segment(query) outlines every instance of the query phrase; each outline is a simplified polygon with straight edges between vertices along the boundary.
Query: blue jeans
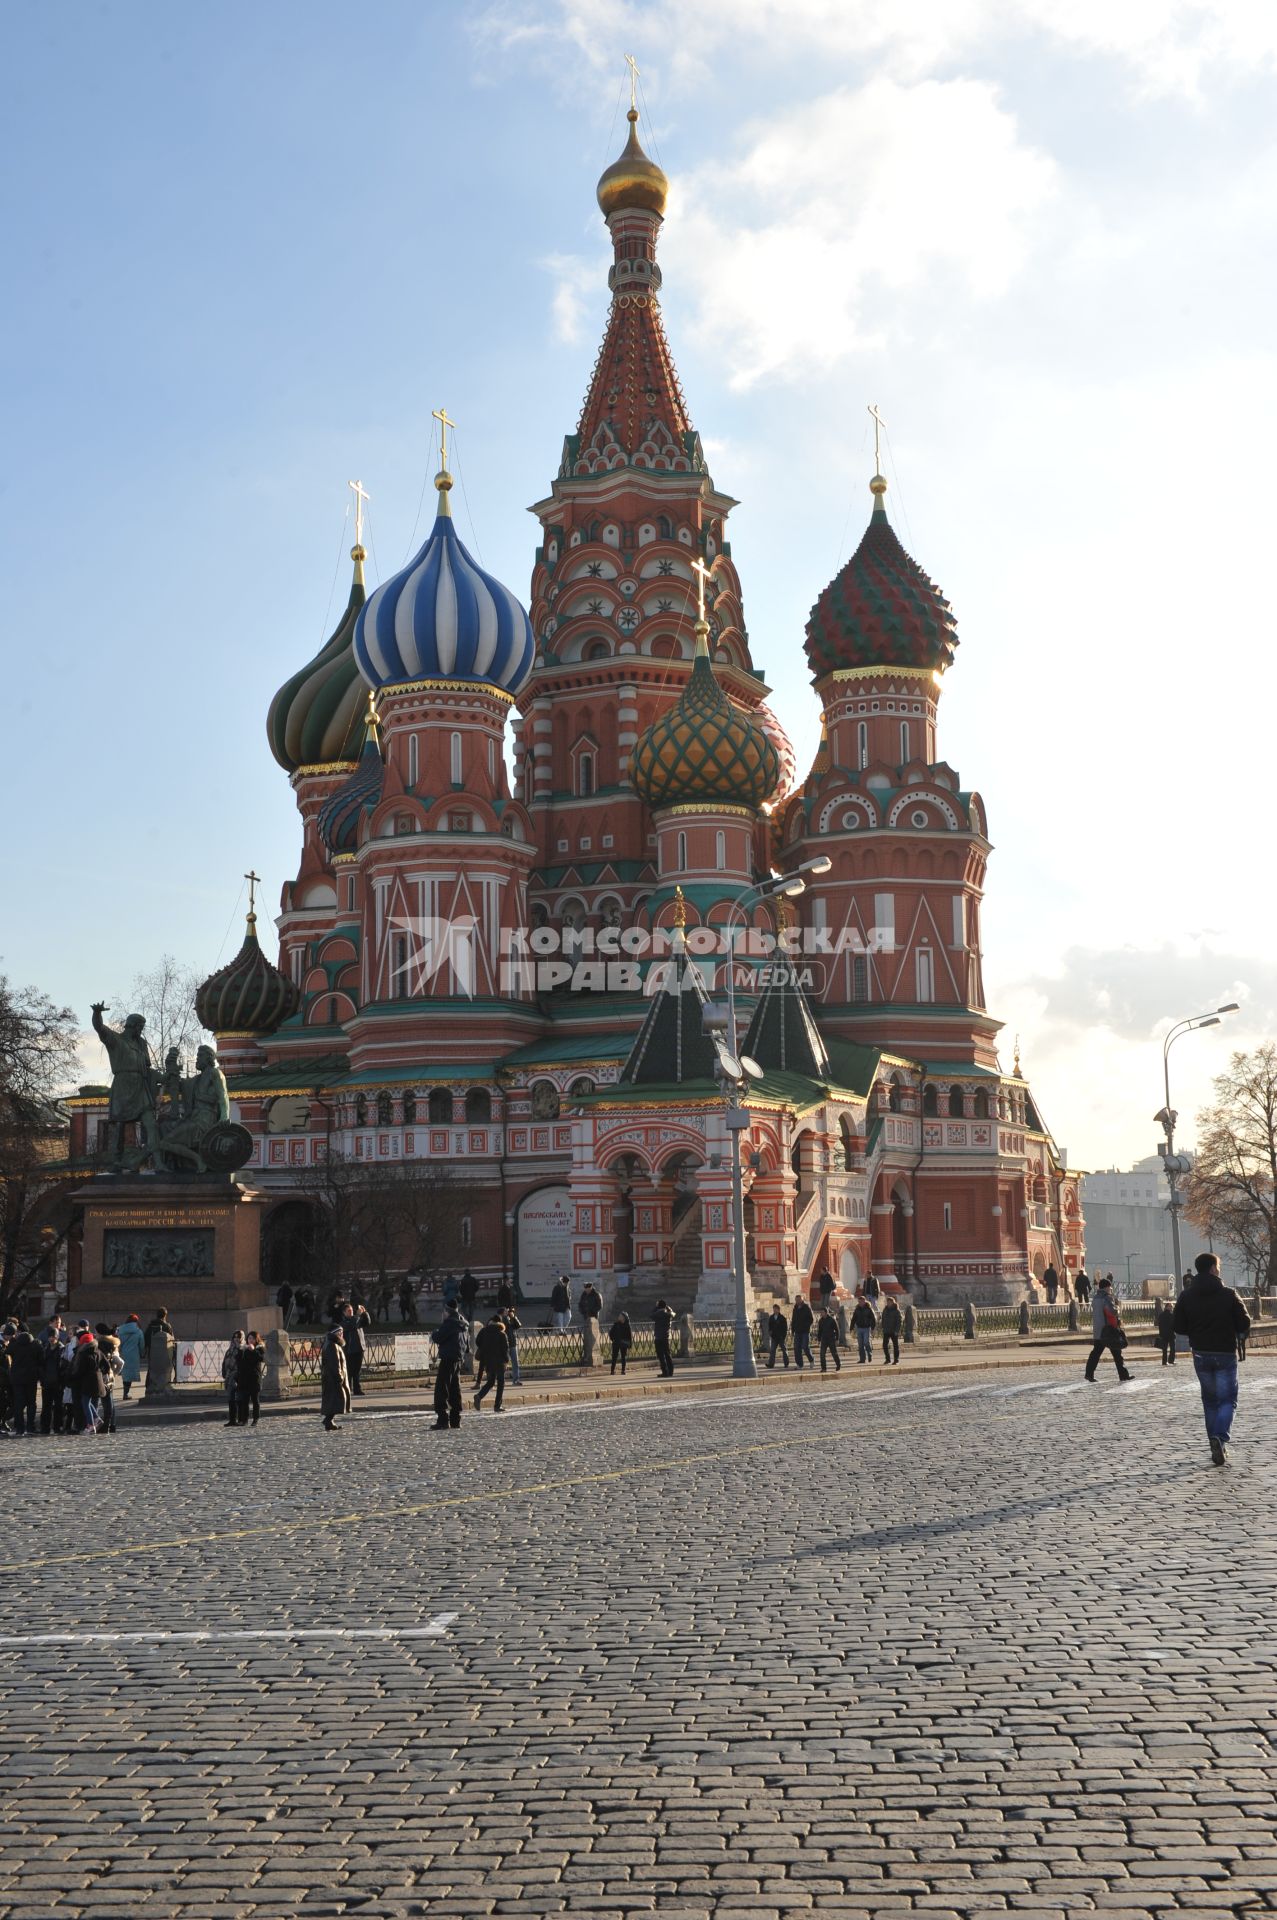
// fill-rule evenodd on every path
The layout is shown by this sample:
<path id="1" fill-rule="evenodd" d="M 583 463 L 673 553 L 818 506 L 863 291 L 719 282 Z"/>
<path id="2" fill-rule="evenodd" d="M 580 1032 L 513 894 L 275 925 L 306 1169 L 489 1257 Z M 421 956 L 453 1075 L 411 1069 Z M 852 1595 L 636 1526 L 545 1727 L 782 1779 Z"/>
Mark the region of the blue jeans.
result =
<path id="1" fill-rule="evenodd" d="M 517 1386 L 522 1384 L 521 1370 L 516 1343 L 510 1341 L 510 1358 L 511 1380 L 512 1384 Z"/>
<path id="2" fill-rule="evenodd" d="M 872 1361 L 874 1331 L 873 1327 L 865 1327 L 857 1326 L 855 1330 L 858 1344 L 858 1359 L 862 1361 Z"/>
<path id="3" fill-rule="evenodd" d="M 1238 1398 L 1238 1364 L 1235 1352 L 1194 1352 L 1193 1361 L 1200 1385 L 1207 1436 L 1225 1443 L 1229 1440 Z"/>

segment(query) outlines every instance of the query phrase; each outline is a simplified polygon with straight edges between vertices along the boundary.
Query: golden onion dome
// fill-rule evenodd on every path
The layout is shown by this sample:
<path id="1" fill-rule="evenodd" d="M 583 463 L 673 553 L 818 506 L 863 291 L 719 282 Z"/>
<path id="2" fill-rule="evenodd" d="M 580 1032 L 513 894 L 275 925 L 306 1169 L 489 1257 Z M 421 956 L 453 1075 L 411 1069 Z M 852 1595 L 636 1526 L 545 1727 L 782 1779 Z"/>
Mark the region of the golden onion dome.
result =
<path id="1" fill-rule="evenodd" d="M 605 217 L 626 208 L 638 208 L 663 215 L 670 186 L 666 174 L 642 149 L 637 133 L 638 111 L 632 107 L 627 113 L 630 129 L 625 151 L 601 174 L 597 190 L 598 203 Z"/>

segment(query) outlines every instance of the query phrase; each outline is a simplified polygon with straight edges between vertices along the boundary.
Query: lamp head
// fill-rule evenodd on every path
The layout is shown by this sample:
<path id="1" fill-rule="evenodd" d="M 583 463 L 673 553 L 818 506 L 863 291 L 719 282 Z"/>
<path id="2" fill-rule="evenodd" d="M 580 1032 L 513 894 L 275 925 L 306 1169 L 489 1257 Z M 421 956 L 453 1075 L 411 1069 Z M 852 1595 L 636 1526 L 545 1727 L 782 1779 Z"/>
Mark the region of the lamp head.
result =
<path id="1" fill-rule="evenodd" d="M 1221 1015 L 1233 1013 L 1239 1010 L 1239 1003 L 1228 1003 L 1216 1009 L 1217 1014 Z"/>

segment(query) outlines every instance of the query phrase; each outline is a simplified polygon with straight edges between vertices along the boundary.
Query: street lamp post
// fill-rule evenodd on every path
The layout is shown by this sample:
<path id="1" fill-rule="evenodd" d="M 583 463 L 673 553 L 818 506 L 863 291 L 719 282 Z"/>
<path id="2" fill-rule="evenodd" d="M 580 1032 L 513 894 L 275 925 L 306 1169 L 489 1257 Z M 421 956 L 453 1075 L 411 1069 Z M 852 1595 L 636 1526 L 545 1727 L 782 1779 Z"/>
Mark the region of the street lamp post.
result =
<path id="1" fill-rule="evenodd" d="M 1172 1295 L 1178 1292 L 1182 1274 L 1182 1260 L 1179 1218 L 1181 1206 L 1177 1181 L 1179 1174 L 1187 1170 L 1188 1160 L 1174 1152 L 1174 1130 L 1178 1115 L 1171 1105 L 1169 1078 L 1169 1052 L 1175 1041 L 1186 1033 L 1220 1024 L 1220 1018 L 1238 1011 L 1238 1003 L 1226 1003 L 1212 1012 L 1197 1016 L 1190 1016 L 1175 1023 L 1164 1038 L 1163 1053 L 1165 1105 L 1155 1118 L 1164 1128 L 1165 1146 L 1162 1152 L 1163 1165 L 1168 1179 L 1174 1268 Z"/>
<path id="2" fill-rule="evenodd" d="M 744 908 L 778 896 L 797 897 L 806 889 L 805 875 L 829 872 L 832 863 L 827 856 L 818 856 L 802 864 L 794 873 L 779 877 L 743 892 L 730 907 L 726 924 L 728 936 L 728 979 L 726 1061 L 720 1053 L 719 1076 L 726 1099 L 725 1125 L 729 1135 L 732 1189 L 735 1314 L 733 1376 L 741 1379 L 758 1377 L 747 1307 L 747 1282 L 740 1141 L 751 1121 L 741 1099 L 744 1077 L 739 1065 L 734 975 L 735 935 L 732 918 Z M 728 1071 L 729 1061 L 736 1071 Z"/>

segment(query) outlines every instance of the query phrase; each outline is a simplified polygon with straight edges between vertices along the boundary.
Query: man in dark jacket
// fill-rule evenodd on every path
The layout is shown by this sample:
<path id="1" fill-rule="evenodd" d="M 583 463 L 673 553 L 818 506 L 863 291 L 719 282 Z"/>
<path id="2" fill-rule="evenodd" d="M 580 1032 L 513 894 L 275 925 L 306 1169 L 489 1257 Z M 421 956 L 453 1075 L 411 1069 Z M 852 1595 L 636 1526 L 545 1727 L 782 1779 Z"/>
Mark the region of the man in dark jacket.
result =
<path id="1" fill-rule="evenodd" d="M 804 1366 L 804 1357 L 810 1365 L 815 1366 L 811 1346 L 811 1331 L 814 1320 L 813 1310 L 808 1300 L 801 1296 L 792 1307 L 790 1325 L 793 1339 L 795 1362 L 800 1371 Z"/>
<path id="2" fill-rule="evenodd" d="M 600 1317 L 603 1303 L 601 1295 L 592 1282 L 587 1282 L 581 1293 L 578 1304 L 578 1310 L 582 1319 L 591 1319 L 597 1321 Z"/>
<path id="3" fill-rule="evenodd" d="M 444 1319 L 434 1335 L 438 1361 L 434 1392 L 435 1430 L 459 1429 L 461 1419 L 461 1397 L 460 1374 L 465 1332 L 456 1300 L 447 1306 Z"/>
<path id="4" fill-rule="evenodd" d="M 818 1323 L 818 1344 L 821 1372 L 827 1371 L 828 1358 L 832 1358 L 836 1370 L 841 1371 L 841 1362 L 839 1350 L 839 1331 L 837 1319 L 833 1312 L 826 1307 L 821 1313 Z"/>
<path id="5" fill-rule="evenodd" d="M 858 1300 L 850 1320 L 856 1334 L 858 1353 L 858 1364 L 872 1364 L 873 1337 L 878 1318 L 875 1306 L 868 1296 L 864 1295 Z"/>
<path id="6" fill-rule="evenodd" d="M 1163 1366 L 1174 1363 L 1176 1356 L 1175 1311 L 1173 1303 L 1168 1300 L 1162 1304 L 1157 1316 L 1156 1331 Z"/>
<path id="7" fill-rule="evenodd" d="M 1110 1279 L 1106 1276 L 1097 1281 L 1091 1304 L 1093 1345 L 1085 1364 L 1084 1374 L 1087 1381 L 1095 1382 L 1097 1365 L 1106 1351 L 1110 1353 L 1117 1370 L 1119 1382 L 1126 1383 L 1132 1378 L 1123 1358 L 1126 1336 L 1121 1321 L 1120 1308 L 1114 1296 Z"/>
<path id="8" fill-rule="evenodd" d="M 37 1386 L 41 1377 L 41 1354 L 39 1345 L 24 1324 L 20 1324 L 8 1344 L 7 1357 L 15 1434 L 35 1436 L 37 1429 Z"/>
<path id="9" fill-rule="evenodd" d="M 552 1290 L 550 1303 L 554 1330 L 564 1332 L 569 1330 L 570 1320 L 571 1298 L 570 1284 L 566 1275 L 560 1274 Z"/>
<path id="10" fill-rule="evenodd" d="M 40 1360 L 40 1414 L 42 1435 L 63 1431 L 63 1389 L 65 1384 L 63 1362 L 65 1334 L 59 1319 L 55 1318 L 48 1326 L 39 1346 Z"/>
<path id="11" fill-rule="evenodd" d="M 789 1337 L 789 1321 L 780 1305 L 774 1307 L 767 1321 L 769 1348 L 767 1364 L 769 1368 L 774 1368 L 777 1350 L 781 1353 L 785 1368 L 789 1367 L 788 1341 Z"/>
<path id="12" fill-rule="evenodd" d="M 489 1389 L 495 1385 L 496 1390 L 493 1411 L 498 1413 L 502 1411 L 509 1351 L 509 1341 L 504 1321 L 500 1314 L 494 1314 L 491 1320 L 481 1328 L 476 1340 L 476 1352 L 483 1379 L 474 1396 L 474 1405 L 477 1411 Z"/>
<path id="13" fill-rule="evenodd" d="M 466 1321 L 473 1325 L 475 1304 L 479 1290 L 477 1281 L 468 1266 L 462 1274 L 458 1289 L 458 1294 Z"/>
<path id="14" fill-rule="evenodd" d="M 831 1307 L 836 1288 L 836 1284 L 829 1268 L 825 1267 L 821 1270 L 817 1281 L 822 1309 L 827 1309 Z"/>
<path id="15" fill-rule="evenodd" d="M 883 1306 L 879 1324 L 882 1339 L 884 1363 L 898 1365 L 900 1361 L 900 1348 L 899 1339 L 902 1323 L 900 1309 L 894 1298 L 888 1297 Z"/>
<path id="16" fill-rule="evenodd" d="M 1250 1328 L 1250 1317 L 1237 1292 L 1223 1285 L 1217 1255 L 1205 1253 L 1196 1256 L 1194 1281 L 1180 1297 L 1174 1311 L 1174 1331 L 1188 1335 L 1201 1393 L 1206 1428 L 1213 1463 L 1219 1467 L 1227 1463 L 1227 1448 L 1238 1399 L 1238 1343 L 1245 1340 Z"/>
<path id="17" fill-rule="evenodd" d="M 260 1417 L 260 1394 L 266 1367 L 267 1353 L 265 1345 L 256 1331 L 249 1331 L 245 1345 L 239 1351 L 236 1358 L 237 1413 L 239 1425 L 257 1425 Z"/>
<path id="18" fill-rule="evenodd" d="M 1055 1304 L 1059 1289 L 1059 1274 L 1052 1263 L 1046 1267 L 1043 1276 L 1043 1286 L 1048 1304 Z"/>
<path id="19" fill-rule="evenodd" d="M 654 1343 L 655 1353 L 663 1376 L 673 1376 L 674 1366 L 670 1348 L 670 1334 L 674 1318 L 673 1312 L 661 1298 L 657 1304 L 653 1314 Z"/>

